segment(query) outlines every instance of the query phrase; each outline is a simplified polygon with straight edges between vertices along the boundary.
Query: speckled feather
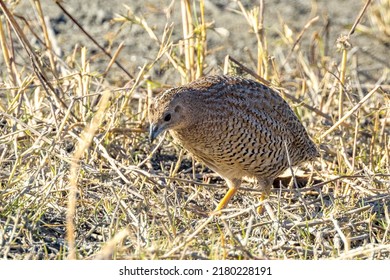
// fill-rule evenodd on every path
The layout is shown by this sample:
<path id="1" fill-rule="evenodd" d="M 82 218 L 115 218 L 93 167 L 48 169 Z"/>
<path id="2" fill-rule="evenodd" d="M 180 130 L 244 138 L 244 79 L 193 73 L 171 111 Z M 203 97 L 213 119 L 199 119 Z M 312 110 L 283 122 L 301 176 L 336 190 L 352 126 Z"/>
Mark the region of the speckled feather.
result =
<path id="1" fill-rule="evenodd" d="M 171 89 L 156 98 L 149 112 L 151 124 L 155 130 L 159 129 L 159 133 L 168 129 L 174 138 L 181 143 L 183 147 L 229 182 L 236 180 L 238 185 L 244 176 L 257 178 L 261 182 L 267 182 L 259 185 L 268 189 L 264 184 L 269 184 L 289 166 L 287 156 L 286 147 L 293 166 L 308 160 L 312 160 L 318 156 L 317 148 L 308 135 L 305 129 L 290 107 L 279 94 L 266 86 L 254 81 L 245 78 L 225 76 L 208 76 L 183 86 Z M 166 125 L 163 118 L 167 118 L 167 113 L 171 119 Z"/>

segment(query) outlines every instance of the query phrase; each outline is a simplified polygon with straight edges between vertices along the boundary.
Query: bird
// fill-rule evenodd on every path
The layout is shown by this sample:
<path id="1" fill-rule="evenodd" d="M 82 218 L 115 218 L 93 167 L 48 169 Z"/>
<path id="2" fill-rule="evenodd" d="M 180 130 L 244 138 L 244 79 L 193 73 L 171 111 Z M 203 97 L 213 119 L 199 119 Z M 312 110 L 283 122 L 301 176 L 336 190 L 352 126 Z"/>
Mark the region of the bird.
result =
<path id="1" fill-rule="evenodd" d="M 286 101 L 282 98 L 278 92 L 263 84 L 254 80 L 238 76 L 218 75 L 211 75 L 202 77 L 187 84 L 169 89 L 153 99 L 149 107 L 149 137 L 151 142 L 165 131 L 169 131 L 175 141 L 194 156 L 196 160 L 200 161 L 224 179 L 229 189 L 212 213 L 218 213 L 225 208 L 231 199 L 237 192 L 244 178 L 248 177 L 257 179 L 257 184 L 262 193 L 260 200 L 262 201 L 269 196 L 273 181 L 289 167 L 298 165 L 306 161 L 314 161 L 319 155 L 317 147 L 308 134 L 305 128 Z M 261 214 L 263 210 L 260 205 L 256 210 Z"/>

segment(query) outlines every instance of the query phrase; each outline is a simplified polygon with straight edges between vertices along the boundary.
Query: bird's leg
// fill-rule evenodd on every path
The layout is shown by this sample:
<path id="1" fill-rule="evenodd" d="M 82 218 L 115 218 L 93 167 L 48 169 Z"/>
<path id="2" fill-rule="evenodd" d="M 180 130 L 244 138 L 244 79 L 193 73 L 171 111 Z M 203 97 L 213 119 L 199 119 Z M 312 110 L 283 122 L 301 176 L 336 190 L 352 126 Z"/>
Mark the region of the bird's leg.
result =
<path id="1" fill-rule="evenodd" d="M 216 213 L 225 208 L 228 203 L 238 190 L 241 184 L 241 179 L 234 179 L 230 180 L 226 180 L 226 181 L 228 185 L 229 189 L 225 196 L 222 199 L 216 208 L 213 212 L 214 213 Z"/>
<path id="2" fill-rule="evenodd" d="M 258 178 L 258 183 L 263 192 L 262 193 L 260 198 L 260 202 L 262 202 L 269 197 L 270 192 L 273 180 L 268 179 Z M 262 214 L 264 213 L 264 206 L 262 203 L 261 205 L 257 207 L 257 213 L 261 215 Z"/>

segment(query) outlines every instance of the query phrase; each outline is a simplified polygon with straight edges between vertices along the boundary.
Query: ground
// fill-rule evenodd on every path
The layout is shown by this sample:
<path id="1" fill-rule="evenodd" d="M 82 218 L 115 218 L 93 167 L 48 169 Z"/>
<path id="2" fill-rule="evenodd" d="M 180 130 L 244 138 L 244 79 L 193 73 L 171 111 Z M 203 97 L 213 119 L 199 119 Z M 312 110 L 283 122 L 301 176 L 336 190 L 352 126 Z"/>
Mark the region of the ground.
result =
<path id="1" fill-rule="evenodd" d="M 165 26 L 173 22 L 174 26 L 172 37 L 175 42 L 182 38 L 180 1 L 134 1 L 112 0 L 109 5 L 104 0 L 86 1 L 68 0 L 63 3 L 64 8 L 105 48 L 110 47 L 114 50 L 124 41 L 124 47 L 118 59 L 122 65 L 132 73 L 145 64 L 154 60 L 157 54 L 159 47 L 141 27 L 130 24 L 121 30 L 118 23 L 113 23 L 112 19 L 121 15 L 126 15 L 129 7 L 138 16 L 143 17 L 156 34 L 162 34 Z M 340 1 L 336 0 L 324 1 L 280 1 L 275 0 L 266 2 L 264 17 L 264 26 L 270 40 L 281 41 L 280 34 L 285 32 L 282 24 L 286 24 L 295 34 L 299 33 L 311 18 L 320 17 L 303 36 L 303 52 L 310 53 L 309 44 L 314 33 L 326 34 L 324 43 L 326 54 L 332 57 L 337 56 L 336 40 L 340 35 L 347 35 L 365 1 Z M 238 8 L 235 1 L 205 1 L 206 11 L 206 20 L 212 24 L 207 43 L 210 53 L 207 60 L 210 70 L 221 67 L 227 54 L 247 63 L 251 62 L 247 52 L 255 52 L 257 42 L 253 32 L 249 31 L 247 22 L 243 16 L 237 12 Z M 100 55 L 99 50 L 62 11 L 52 0 L 43 0 L 42 5 L 43 14 L 49 18 L 56 37 L 57 43 L 63 57 L 70 55 L 74 50 L 74 46 L 87 46 L 89 54 L 99 56 L 91 65 L 91 69 L 99 70 L 107 65 L 109 58 Z M 353 67 L 358 70 L 359 80 L 363 82 L 374 83 L 381 77 L 383 68 L 390 68 L 389 62 L 386 58 L 390 47 L 386 37 L 382 38 L 377 34 L 366 34 L 364 29 L 350 39 L 353 49 L 350 53 L 356 53 L 359 59 Z M 29 1 L 23 1 L 15 8 L 15 13 L 33 21 L 36 15 L 30 11 L 31 5 Z M 163 82 L 176 83 L 180 80 L 169 72 L 162 76 L 161 68 L 157 68 L 150 74 Z M 123 84 L 127 82 L 127 77 L 120 72 L 115 74 L 114 80 L 120 80 Z M 256 5 L 258 1 L 242 1 L 245 7 Z M 366 17 L 362 20 L 362 24 L 370 24 L 370 19 Z M 274 50 L 271 55 L 278 56 L 278 50 Z M 373 41 L 373 36 L 377 36 L 378 41 Z"/>

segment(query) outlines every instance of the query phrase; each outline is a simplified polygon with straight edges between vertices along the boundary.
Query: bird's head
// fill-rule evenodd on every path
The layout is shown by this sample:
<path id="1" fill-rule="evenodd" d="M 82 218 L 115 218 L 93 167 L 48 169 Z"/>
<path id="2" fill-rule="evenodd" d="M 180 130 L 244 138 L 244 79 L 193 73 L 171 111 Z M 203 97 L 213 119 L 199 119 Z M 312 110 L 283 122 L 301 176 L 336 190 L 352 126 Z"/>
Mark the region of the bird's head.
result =
<path id="1" fill-rule="evenodd" d="M 159 135 L 164 132 L 168 130 L 174 130 L 184 128 L 188 123 L 188 115 L 187 102 L 185 102 L 184 92 L 179 90 L 179 88 L 175 88 L 167 91 L 160 96 L 155 99 L 149 107 L 149 119 L 150 125 L 149 136 L 151 143 Z"/>

